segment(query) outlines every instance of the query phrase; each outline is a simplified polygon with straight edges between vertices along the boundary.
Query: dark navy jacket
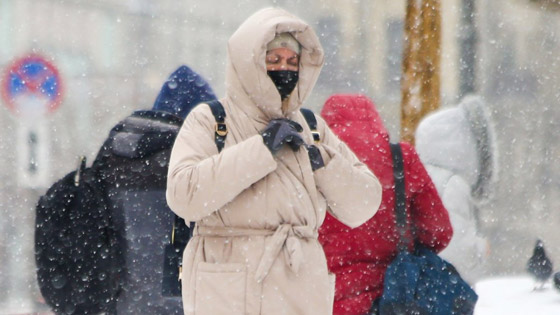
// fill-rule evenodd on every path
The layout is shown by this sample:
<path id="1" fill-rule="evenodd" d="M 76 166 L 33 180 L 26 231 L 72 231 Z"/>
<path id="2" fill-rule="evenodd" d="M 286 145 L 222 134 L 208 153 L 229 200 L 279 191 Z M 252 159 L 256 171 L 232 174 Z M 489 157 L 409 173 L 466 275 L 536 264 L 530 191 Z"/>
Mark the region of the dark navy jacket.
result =
<path id="1" fill-rule="evenodd" d="M 165 82 L 151 110 L 137 111 L 117 124 L 111 131 L 99 152 L 97 159 L 101 164 L 99 170 L 111 208 L 114 227 L 119 240 L 119 247 L 122 270 L 120 276 L 121 291 L 116 302 L 116 314 L 183 314 L 181 297 L 162 297 L 162 276 L 165 244 L 169 244 L 174 215 L 167 205 L 165 195 L 168 163 L 172 145 L 185 117 L 199 103 L 215 99 L 212 89 L 201 76 L 186 66 L 180 66 Z"/>
<path id="2" fill-rule="evenodd" d="M 174 215 L 167 206 L 165 195 L 167 168 L 172 144 L 183 120 L 169 113 L 154 111 L 137 111 L 116 125 L 101 149 L 97 159 L 101 162 L 99 170 L 110 205 L 113 225 L 118 239 L 118 250 L 122 268 L 119 281 L 121 288 L 116 304 L 117 314 L 182 314 L 181 298 L 162 297 L 162 287 L 164 252 L 165 245 L 169 243 Z"/>

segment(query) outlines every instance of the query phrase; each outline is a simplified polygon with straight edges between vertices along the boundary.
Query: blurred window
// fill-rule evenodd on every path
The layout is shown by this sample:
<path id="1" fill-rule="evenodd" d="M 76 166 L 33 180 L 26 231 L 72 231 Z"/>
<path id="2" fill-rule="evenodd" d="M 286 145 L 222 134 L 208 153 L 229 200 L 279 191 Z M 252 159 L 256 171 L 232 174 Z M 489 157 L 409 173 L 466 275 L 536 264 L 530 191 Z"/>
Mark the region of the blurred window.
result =
<path id="1" fill-rule="evenodd" d="M 327 16 L 319 19 L 318 22 L 317 32 L 325 54 L 325 63 L 322 71 L 323 75 L 319 76 L 318 83 L 326 88 L 333 89 L 338 89 L 343 83 L 344 79 L 346 77 L 341 65 L 340 54 L 341 35 L 340 28 L 340 21 L 334 16 Z"/>
<path id="2" fill-rule="evenodd" d="M 404 35 L 404 23 L 402 19 L 392 19 L 387 21 L 386 38 L 386 45 L 385 78 L 386 93 L 390 98 L 400 97 L 400 83 L 402 72 L 403 37 Z"/>

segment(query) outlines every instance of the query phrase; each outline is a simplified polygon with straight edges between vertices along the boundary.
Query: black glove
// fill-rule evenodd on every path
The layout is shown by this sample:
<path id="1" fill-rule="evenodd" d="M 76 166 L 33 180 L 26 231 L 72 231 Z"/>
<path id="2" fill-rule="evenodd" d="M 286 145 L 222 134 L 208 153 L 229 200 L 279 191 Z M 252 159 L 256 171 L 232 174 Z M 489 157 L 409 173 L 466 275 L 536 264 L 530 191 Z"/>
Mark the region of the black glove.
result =
<path id="1" fill-rule="evenodd" d="M 314 171 L 323 167 L 324 167 L 324 162 L 319 149 L 314 145 L 309 145 L 307 147 L 309 158 L 311 162 L 311 166 L 313 171 Z"/>
<path id="2" fill-rule="evenodd" d="M 265 144 L 273 155 L 280 150 L 284 144 L 288 144 L 292 149 L 293 151 L 297 151 L 304 142 L 299 133 L 304 130 L 298 123 L 287 119 L 273 119 L 269 123 L 262 133 L 262 136 Z"/>

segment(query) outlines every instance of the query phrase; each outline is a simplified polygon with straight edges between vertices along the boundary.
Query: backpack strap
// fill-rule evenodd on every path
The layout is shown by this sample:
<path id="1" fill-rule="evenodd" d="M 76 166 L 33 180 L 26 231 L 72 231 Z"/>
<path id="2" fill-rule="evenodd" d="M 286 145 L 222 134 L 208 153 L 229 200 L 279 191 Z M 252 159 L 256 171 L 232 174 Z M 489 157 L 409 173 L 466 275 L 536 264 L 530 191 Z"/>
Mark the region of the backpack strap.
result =
<path id="1" fill-rule="evenodd" d="M 399 230 L 399 240 L 398 247 L 399 251 L 407 250 L 408 239 L 406 236 L 407 229 L 406 218 L 406 204 L 405 183 L 403 163 L 402 149 L 399 143 L 390 143 L 393 163 L 393 170 L 395 193 L 395 216 L 397 229 Z"/>
<path id="2" fill-rule="evenodd" d="M 74 178 L 74 186 L 79 187 L 79 186 L 81 182 L 81 177 L 84 172 L 86 168 L 86 164 L 87 160 L 86 156 L 81 155 L 78 159 L 78 165 Z"/>
<path id="3" fill-rule="evenodd" d="M 317 122 L 314 112 L 309 109 L 305 108 L 301 108 L 300 110 L 304 117 L 310 129 L 313 136 L 314 142 L 316 143 L 320 142 L 320 134 L 318 130 L 317 129 Z"/>
<path id="4" fill-rule="evenodd" d="M 223 149 L 227 135 L 228 131 L 225 122 L 226 114 L 222 104 L 217 100 L 207 102 L 208 106 L 209 105 L 216 122 L 215 129 L 215 135 L 214 139 L 219 152 Z"/>

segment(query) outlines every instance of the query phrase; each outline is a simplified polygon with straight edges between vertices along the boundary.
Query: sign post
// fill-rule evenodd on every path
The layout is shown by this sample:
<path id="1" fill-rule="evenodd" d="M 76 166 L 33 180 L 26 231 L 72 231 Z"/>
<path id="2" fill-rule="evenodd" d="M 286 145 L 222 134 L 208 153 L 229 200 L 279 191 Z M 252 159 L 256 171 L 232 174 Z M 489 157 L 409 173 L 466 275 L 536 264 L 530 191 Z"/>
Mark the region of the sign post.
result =
<path id="1" fill-rule="evenodd" d="M 19 121 L 17 135 L 17 148 L 18 158 L 17 167 L 18 173 L 17 178 L 20 186 L 32 188 L 44 187 L 48 184 L 50 140 L 48 128 L 44 116 L 56 110 L 60 104 L 62 95 L 62 84 L 58 71 L 53 64 L 43 57 L 36 55 L 29 55 L 14 61 L 4 74 L 1 87 L 1 95 L 8 108 L 17 116 Z"/>
<path id="2" fill-rule="evenodd" d="M 40 295 L 36 286 L 33 243 L 35 213 L 29 210 L 34 209 L 39 192 L 36 188 L 43 188 L 49 186 L 49 160 L 50 144 L 48 122 L 45 116 L 56 109 L 60 105 L 62 93 L 61 79 L 57 70 L 46 58 L 38 55 L 28 55 L 14 61 L 4 72 L 0 78 L 0 92 L 4 103 L 16 117 L 17 125 L 12 136 L 16 138 L 15 152 L 17 156 L 17 162 L 14 168 L 17 180 L 17 186 L 14 190 L 21 199 L 10 205 L 9 214 L 12 223 L 5 229 L 0 229 L 0 238 L 6 240 L 6 259 L 0 267 L 0 272 L 7 275 L 0 287 L 4 294 L 7 305 L 2 305 L 3 309 L 7 308 L 8 313 L 34 313 L 38 311 L 37 300 Z"/>

